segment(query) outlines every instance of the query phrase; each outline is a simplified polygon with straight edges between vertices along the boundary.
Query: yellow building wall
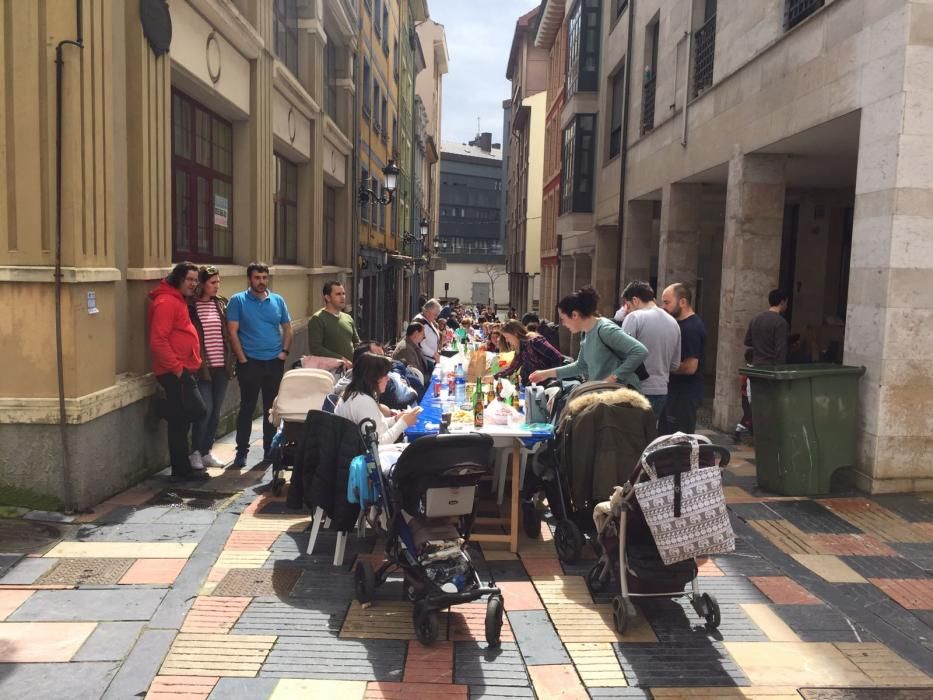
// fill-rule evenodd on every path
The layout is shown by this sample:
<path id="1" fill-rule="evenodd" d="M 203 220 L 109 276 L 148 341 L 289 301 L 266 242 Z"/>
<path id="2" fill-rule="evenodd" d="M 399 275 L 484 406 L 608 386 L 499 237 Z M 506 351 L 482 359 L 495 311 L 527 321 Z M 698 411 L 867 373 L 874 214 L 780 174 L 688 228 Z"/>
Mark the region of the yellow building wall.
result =
<path id="1" fill-rule="evenodd" d="M 542 213 L 546 118 L 547 92 L 543 91 L 522 100 L 522 104 L 531 108 L 529 127 L 529 160 L 528 167 L 525 256 L 525 271 L 530 275 L 541 274 L 541 247 Z"/>

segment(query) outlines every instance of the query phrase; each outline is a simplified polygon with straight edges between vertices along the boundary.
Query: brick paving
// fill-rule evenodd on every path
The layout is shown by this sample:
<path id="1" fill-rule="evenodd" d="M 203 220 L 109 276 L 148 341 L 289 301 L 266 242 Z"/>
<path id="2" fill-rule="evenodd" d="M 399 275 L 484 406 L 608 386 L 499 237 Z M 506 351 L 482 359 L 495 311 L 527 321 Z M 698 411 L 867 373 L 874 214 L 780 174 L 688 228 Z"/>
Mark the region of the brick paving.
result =
<path id="1" fill-rule="evenodd" d="M 482 698 L 743 698 L 747 700 L 933 697 L 933 500 L 927 495 L 801 499 L 775 498 L 755 487 L 753 451 L 740 445 L 724 479 L 738 538 L 735 552 L 699 560 L 698 588 L 718 598 L 722 620 L 717 631 L 707 629 L 686 599 L 642 599 L 623 636 L 614 630 L 611 601 L 617 587 L 593 596 L 584 581 L 593 553 L 571 566 L 558 561 L 548 525 L 536 540 L 521 536 L 518 556 L 494 545 L 469 547 L 481 576 L 502 586 L 506 609 L 501 647 L 489 650 L 484 639 L 485 602 L 462 605 L 440 615 L 439 642 L 427 648 L 415 640 L 410 604 L 402 600 L 400 579 L 389 580 L 365 610 L 354 600 L 352 567 L 357 559 L 382 562 L 381 544 L 372 537 L 349 537 L 343 567 L 332 566 L 335 533 L 322 529 L 314 554 L 305 555 L 310 515 L 287 510 L 283 499 L 262 491 L 262 470 L 230 473 L 180 491 L 155 478 L 105 502 L 65 531 L 62 541 L 6 563 L 0 582 L 0 697 L 26 697 L 37 676 L 69 678 L 75 697 L 120 697 L 164 699 L 335 697 L 363 700 L 452 700 Z"/>

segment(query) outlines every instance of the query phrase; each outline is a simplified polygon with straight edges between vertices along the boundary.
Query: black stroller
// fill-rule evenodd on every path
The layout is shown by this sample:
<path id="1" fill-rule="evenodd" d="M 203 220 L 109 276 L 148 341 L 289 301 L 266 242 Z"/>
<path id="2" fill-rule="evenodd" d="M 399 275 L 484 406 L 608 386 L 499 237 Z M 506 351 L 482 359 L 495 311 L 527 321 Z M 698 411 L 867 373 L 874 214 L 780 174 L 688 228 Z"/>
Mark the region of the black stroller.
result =
<path id="1" fill-rule="evenodd" d="M 359 561 L 354 568 L 356 597 L 363 604 L 371 603 L 375 589 L 384 583 L 390 573 L 400 570 L 404 573 L 404 598 L 414 603 L 413 617 L 417 640 L 429 646 L 437 639 L 439 625 L 438 612 L 453 605 L 471 602 L 489 595 L 485 623 L 485 638 L 490 647 L 498 646 L 503 622 L 503 599 L 499 588 L 482 584 L 466 550 L 475 517 L 475 494 L 479 480 L 492 470 L 492 437 L 479 434 L 430 436 L 418 439 L 405 449 L 392 469 L 383 472 L 379 459 L 378 438 L 373 421 L 363 421 L 361 428 L 371 464 L 370 477 L 375 495 L 375 506 L 367 511 L 370 524 L 376 529 L 384 529 L 386 536 L 386 562 L 375 572 L 368 561 Z"/>
<path id="2" fill-rule="evenodd" d="M 619 581 L 620 593 L 612 601 L 615 628 L 621 634 L 636 614 L 632 601 L 635 597 L 689 597 L 692 607 L 711 629 L 717 629 L 721 620 L 720 608 L 714 596 L 700 591 L 697 581 L 698 567 L 694 558 L 668 565 L 663 562 L 650 529 L 635 496 L 634 484 L 649 477 L 639 463 L 618 496 L 607 504 L 600 504 L 594 512 L 594 521 L 603 517 L 603 524 L 597 526 L 603 554 L 586 576 L 587 585 L 594 594 L 604 591 L 615 577 Z M 689 471 L 691 448 L 690 444 L 675 444 L 647 451 L 643 458 L 655 470 L 659 478 Z M 731 459 L 729 449 L 711 444 L 700 436 L 694 436 L 699 440 L 699 466 L 725 468 Z M 690 591 L 685 591 L 687 584 L 692 584 Z"/>

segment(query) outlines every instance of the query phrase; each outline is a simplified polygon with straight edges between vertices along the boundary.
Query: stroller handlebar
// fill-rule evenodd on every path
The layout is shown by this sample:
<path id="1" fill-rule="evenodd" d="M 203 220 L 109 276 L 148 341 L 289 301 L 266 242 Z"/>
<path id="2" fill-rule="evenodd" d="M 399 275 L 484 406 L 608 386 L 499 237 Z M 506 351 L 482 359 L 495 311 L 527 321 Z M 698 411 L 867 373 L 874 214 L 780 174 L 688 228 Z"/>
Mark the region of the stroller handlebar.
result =
<path id="1" fill-rule="evenodd" d="M 688 444 L 675 444 L 652 451 L 646 459 L 649 463 L 659 458 L 672 456 L 679 452 L 688 452 L 692 447 Z M 709 452 L 716 454 L 719 458 L 719 468 L 725 468 L 729 463 L 731 458 L 731 454 L 729 450 L 723 446 L 710 444 L 700 444 L 699 449 L 700 453 Z"/>

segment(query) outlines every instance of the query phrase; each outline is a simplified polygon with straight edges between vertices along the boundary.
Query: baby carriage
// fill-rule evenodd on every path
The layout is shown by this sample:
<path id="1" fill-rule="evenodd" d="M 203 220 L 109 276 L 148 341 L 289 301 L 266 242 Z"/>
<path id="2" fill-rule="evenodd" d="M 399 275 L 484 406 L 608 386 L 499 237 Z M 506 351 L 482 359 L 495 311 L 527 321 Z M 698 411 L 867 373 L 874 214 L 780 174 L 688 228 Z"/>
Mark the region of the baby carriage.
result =
<path id="1" fill-rule="evenodd" d="M 595 491 L 587 487 L 594 479 L 592 464 L 583 463 L 579 446 L 574 448 L 573 439 L 581 404 L 577 400 L 608 392 L 619 392 L 624 389 L 615 383 L 594 382 L 566 386 L 555 399 L 557 410 L 552 419 L 555 429 L 555 438 L 535 458 L 534 471 L 539 480 L 537 488 L 543 488 L 556 523 L 554 541 L 559 559 L 566 563 L 574 563 L 581 555 L 584 546 L 588 541 L 599 556 L 601 550 L 592 522 L 592 510 L 597 500 L 593 493 L 603 493 L 602 489 Z M 650 409 L 646 399 L 640 407 L 604 409 L 612 414 L 606 425 L 612 429 L 598 431 L 597 451 L 615 451 L 638 434 L 637 445 L 628 448 L 636 454 L 640 453 L 655 436 L 654 422 L 649 413 Z M 540 526 L 537 522 L 533 522 L 530 508 L 524 511 L 527 535 Z M 635 396 L 631 391 L 616 395 L 623 401 L 642 401 L 643 397 Z M 629 430 L 624 423 L 639 419 L 642 430 Z M 618 404 L 617 399 L 606 397 L 607 404 Z"/>
<path id="2" fill-rule="evenodd" d="M 357 561 L 354 571 L 356 597 L 363 605 L 371 602 L 376 588 L 384 583 L 390 573 L 400 570 L 404 574 L 404 598 L 414 603 L 413 616 L 417 640 L 428 646 L 436 640 L 439 627 L 439 611 L 450 606 L 474 601 L 488 595 L 485 622 L 485 638 L 490 647 L 499 645 L 504 609 L 500 588 L 482 584 L 466 550 L 475 515 L 475 492 L 479 480 L 491 471 L 493 441 L 489 436 L 480 434 L 431 436 L 418 439 L 405 448 L 394 467 L 384 472 L 380 463 L 378 437 L 372 420 L 363 420 L 361 428 L 368 453 L 369 473 L 373 488 L 374 503 L 367 521 L 376 529 L 384 529 L 386 537 L 385 562 L 376 572 L 366 560 Z"/>
<path id="3" fill-rule="evenodd" d="M 333 392 L 335 383 L 333 373 L 321 369 L 299 368 L 290 370 L 283 375 L 278 393 L 270 410 L 270 420 L 275 425 L 279 425 L 279 430 L 273 441 L 270 452 L 272 471 L 271 487 L 273 494 L 278 495 L 284 482 L 280 477 L 281 472 L 294 466 L 296 457 L 300 452 L 300 443 L 304 429 L 305 420 L 309 411 L 321 409 L 329 395 Z"/>
<path id="4" fill-rule="evenodd" d="M 717 628 L 721 620 L 719 604 L 711 594 L 701 592 L 697 582 L 698 566 L 695 558 L 691 557 L 669 564 L 665 564 L 637 497 L 634 486 L 650 479 L 643 463 L 655 471 L 657 478 L 685 474 L 691 470 L 691 452 L 696 445 L 696 466 L 726 468 L 731 458 L 727 448 L 711 444 L 704 436 L 678 434 L 657 439 L 646 450 L 628 481 L 623 487 L 618 487 L 609 502 L 599 504 L 593 512 L 604 554 L 587 574 L 586 581 L 591 591 L 597 593 L 604 591 L 615 577 L 619 580 L 620 592 L 612 601 L 615 627 L 620 634 L 624 632 L 628 623 L 636 614 L 632 601 L 635 597 L 689 597 L 692 607 L 711 629 Z M 734 550 L 734 538 L 712 547 L 708 553 Z M 674 492 L 675 503 L 681 493 L 679 485 Z M 685 591 L 686 584 L 692 584 L 690 591 Z"/>

